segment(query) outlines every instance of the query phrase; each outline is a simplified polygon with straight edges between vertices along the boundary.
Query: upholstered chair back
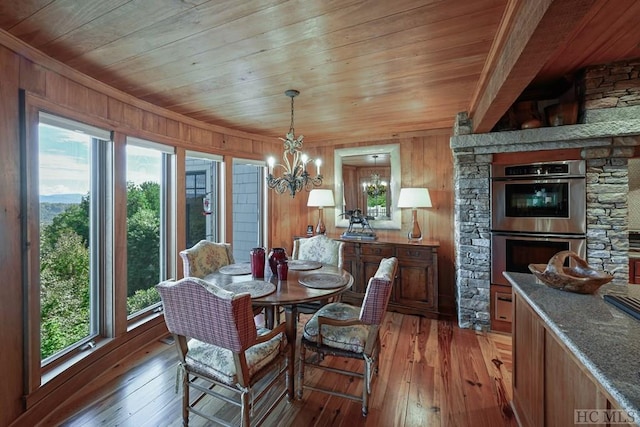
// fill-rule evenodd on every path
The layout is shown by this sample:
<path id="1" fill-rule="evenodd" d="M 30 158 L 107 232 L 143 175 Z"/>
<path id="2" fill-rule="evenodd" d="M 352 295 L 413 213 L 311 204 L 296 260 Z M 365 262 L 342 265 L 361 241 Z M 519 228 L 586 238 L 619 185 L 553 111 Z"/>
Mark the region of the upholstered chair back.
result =
<path id="1" fill-rule="evenodd" d="M 359 317 L 364 324 L 376 325 L 380 325 L 385 314 L 397 271 L 398 260 L 395 257 L 382 259 L 376 272 L 369 280 Z"/>
<path id="2" fill-rule="evenodd" d="M 257 334 L 254 322 L 250 293 L 233 294 L 201 279 L 189 276 L 178 281 L 169 281 L 161 282 L 156 287 L 163 301 L 165 321 L 169 330 L 173 334 L 194 338 L 200 341 L 230 350 L 237 353 L 245 350 L 255 343 Z"/>
<path id="3" fill-rule="evenodd" d="M 212 273 L 223 266 L 235 263 L 230 243 L 219 243 L 202 240 L 194 246 L 179 253 L 183 261 L 183 265 L 184 277 L 192 277 L 203 278 L 207 275 Z"/>
<path id="4" fill-rule="evenodd" d="M 294 240 L 293 247 L 292 259 L 297 260 L 302 260 L 317 261 L 326 264 L 334 265 L 339 268 L 343 268 L 343 264 L 344 242 L 337 241 L 330 238 L 325 235 L 318 235 L 308 238 L 302 238 Z"/>

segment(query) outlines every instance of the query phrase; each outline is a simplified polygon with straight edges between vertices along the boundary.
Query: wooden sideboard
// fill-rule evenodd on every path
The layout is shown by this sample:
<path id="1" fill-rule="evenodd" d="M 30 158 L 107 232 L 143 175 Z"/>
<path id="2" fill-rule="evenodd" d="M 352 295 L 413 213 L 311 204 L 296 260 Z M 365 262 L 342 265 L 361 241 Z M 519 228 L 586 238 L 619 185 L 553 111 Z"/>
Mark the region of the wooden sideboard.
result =
<path id="1" fill-rule="evenodd" d="M 435 318 L 438 316 L 438 267 L 437 252 L 439 245 L 439 241 L 427 240 L 416 243 L 409 243 L 407 239 L 361 240 L 343 239 L 339 237 L 332 238 L 345 242 L 344 259 L 344 268 L 352 274 L 354 278 L 353 288 L 342 295 L 342 300 L 349 303 L 361 305 L 369 278 L 375 274 L 381 259 L 395 256 L 398 260 L 398 273 L 390 299 L 388 309 L 392 311 Z"/>

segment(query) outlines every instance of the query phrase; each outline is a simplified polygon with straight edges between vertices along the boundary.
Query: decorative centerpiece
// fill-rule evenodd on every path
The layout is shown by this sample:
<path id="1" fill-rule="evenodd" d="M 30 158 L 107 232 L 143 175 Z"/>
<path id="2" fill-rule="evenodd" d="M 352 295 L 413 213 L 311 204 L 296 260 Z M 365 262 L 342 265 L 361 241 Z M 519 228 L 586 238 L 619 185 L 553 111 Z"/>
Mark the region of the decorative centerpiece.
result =
<path id="1" fill-rule="evenodd" d="M 374 218 L 363 214 L 360 209 L 355 209 L 344 212 L 338 216 L 348 217 L 349 221 L 348 229 L 340 236 L 343 238 L 361 240 L 376 240 L 377 236 L 368 221 Z M 361 225 L 361 230 L 359 231 L 354 230 L 354 225 L 359 224 Z"/>
<path id="2" fill-rule="evenodd" d="M 599 287 L 609 282 L 613 279 L 612 275 L 606 272 L 596 270 L 591 267 L 573 251 L 561 251 L 556 254 L 549 260 L 548 264 L 529 264 L 529 269 L 540 281 L 549 286 L 560 290 L 584 294 L 591 294 L 597 291 Z M 563 266 L 567 257 L 573 258 L 575 262 L 574 266 L 569 267 Z"/>

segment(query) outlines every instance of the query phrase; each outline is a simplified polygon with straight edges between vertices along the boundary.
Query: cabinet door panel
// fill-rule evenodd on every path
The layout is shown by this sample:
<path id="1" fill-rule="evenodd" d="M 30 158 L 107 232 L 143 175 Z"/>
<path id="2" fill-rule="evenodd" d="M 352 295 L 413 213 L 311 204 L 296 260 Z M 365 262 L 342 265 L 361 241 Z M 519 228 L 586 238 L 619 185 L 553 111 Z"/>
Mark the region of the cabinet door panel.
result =
<path id="1" fill-rule="evenodd" d="M 513 343 L 512 347 L 513 357 L 513 397 L 514 407 L 523 426 L 544 426 L 544 350 L 545 330 L 542 322 L 527 304 L 515 293 L 513 301 L 515 308 L 515 316 L 513 326 Z"/>
<path id="2" fill-rule="evenodd" d="M 545 410 L 546 426 L 566 426 L 574 424 L 574 409 L 607 409 L 607 400 L 594 383 L 580 368 L 567 352 L 563 345 L 558 342 L 556 338 L 547 332 L 545 342 Z M 595 426 L 602 426 L 605 424 L 591 424 Z"/>
<path id="3" fill-rule="evenodd" d="M 398 292 L 396 296 L 397 301 L 401 301 L 406 300 L 407 302 L 418 301 L 428 303 L 432 298 L 426 285 L 427 285 L 430 275 L 429 267 L 411 266 L 404 266 L 399 269 L 399 279 L 397 289 Z"/>

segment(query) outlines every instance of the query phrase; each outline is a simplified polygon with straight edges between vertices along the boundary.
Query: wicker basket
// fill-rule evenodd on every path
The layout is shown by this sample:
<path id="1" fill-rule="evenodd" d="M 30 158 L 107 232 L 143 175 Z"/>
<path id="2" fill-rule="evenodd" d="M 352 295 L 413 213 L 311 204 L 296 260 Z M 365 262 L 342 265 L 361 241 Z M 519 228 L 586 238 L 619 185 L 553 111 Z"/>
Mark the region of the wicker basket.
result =
<path id="1" fill-rule="evenodd" d="M 613 279 L 612 275 L 606 272 L 598 271 L 590 267 L 585 260 L 581 259 L 575 252 L 569 251 L 561 251 L 556 254 L 549 260 L 548 264 L 529 264 L 529 269 L 540 281 L 549 286 L 561 290 L 585 294 L 591 294 L 597 291 L 599 287 L 609 282 Z M 565 268 L 564 263 L 567 257 L 572 257 L 575 261 L 575 266 Z"/>

